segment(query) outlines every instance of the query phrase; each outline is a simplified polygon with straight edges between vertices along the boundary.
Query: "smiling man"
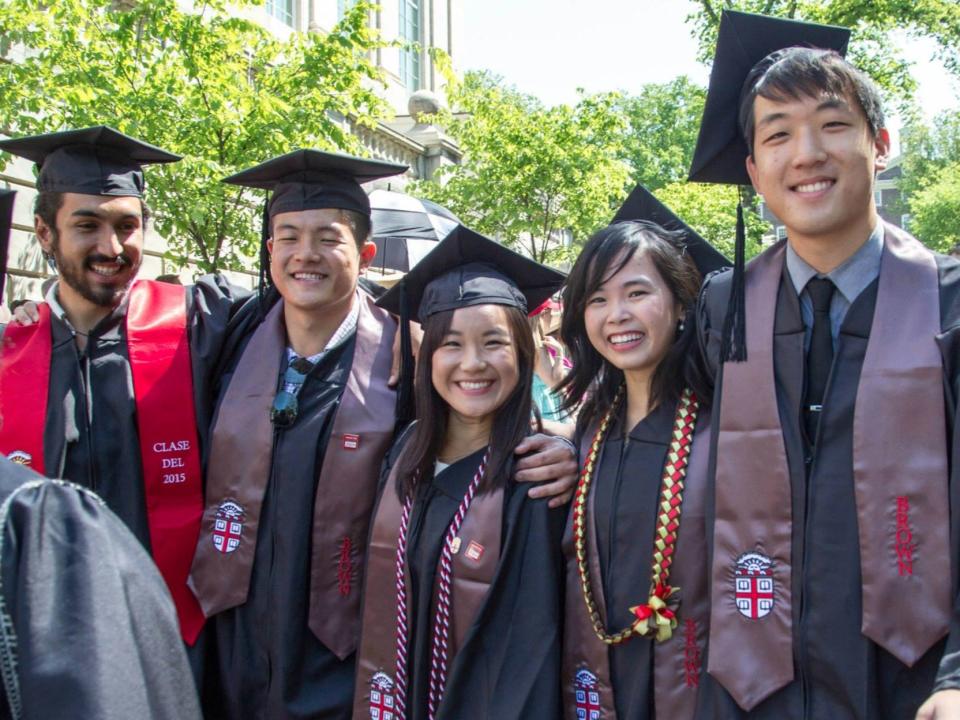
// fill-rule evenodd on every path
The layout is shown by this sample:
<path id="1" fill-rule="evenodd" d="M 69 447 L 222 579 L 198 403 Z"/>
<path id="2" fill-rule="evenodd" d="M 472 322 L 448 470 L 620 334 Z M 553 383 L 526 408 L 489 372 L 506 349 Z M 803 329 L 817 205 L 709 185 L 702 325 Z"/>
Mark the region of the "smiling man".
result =
<path id="1" fill-rule="evenodd" d="M 225 363 L 206 468 L 206 509 L 190 582 L 213 626 L 215 655 L 211 660 L 204 703 L 208 718 L 349 718 L 351 712 L 365 552 L 381 462 L 397 432 L 397 394 L 388 384 L 398 323 L 357 286 L 361 274 L 374 258 L 369 201 L 359 183 L 402 173 L 406 167 L 333 153 L 300 149 L 228 178 L 226 182 L 273 191 L 267 207 L 261 262 L 270 280 L 265 297 L 280 296 L 260 324 Z M 575 461 L 562 446 L 544 450 L 529 479 L 543 479 L 575 474 Z"/>
<path id="2" fill-rule="evenodd" d="M 6 326 L 0 364 L 0 453 L 51 477 L 63 477 L 96 491 L 151 552 L 176 602 L 184 640 L 193 645 L 202 626 L 204 617 L 185 583 L 203 511 L 198 426 L 206 427 L 205 381 L 218 353 L 233 306 L 232 290 L 226 283 L 210 279 L 189 288 L 137 280 L 149 213 L 144 202 L 143 164 L 175 162 L 179 157 L 103 126 L 1 141 L 0 149 L 31 159 L 38 167 L 35 233 L 43 252 L 56 266 L 59 276 L 39 308 L 39 321 L 31 325 Z"/>
<path id="3" fill-rule="evenodd" d="M 960 618 L 957 613 L 960 477 L 956 463 L 956 411 L 960 389 L 960 264 L 931 252 L 904 231 L 881 220 L 874 202 L 875 175 L 887 166 L 890 146 L 877 86 L 841 56 L 850 34 L 844 30 L 733 12 L 725 12 L 691 180 L 745 184 L 748 180 L 787 229 L 786 237 L 744 267 L 710 277 L 703 287 L 697 320 L 707 375 L 714 380 L 713 506 L 708 533 L 712 563 L 708 675 L 700 685 L 699 718 L 960 718 Z"/>

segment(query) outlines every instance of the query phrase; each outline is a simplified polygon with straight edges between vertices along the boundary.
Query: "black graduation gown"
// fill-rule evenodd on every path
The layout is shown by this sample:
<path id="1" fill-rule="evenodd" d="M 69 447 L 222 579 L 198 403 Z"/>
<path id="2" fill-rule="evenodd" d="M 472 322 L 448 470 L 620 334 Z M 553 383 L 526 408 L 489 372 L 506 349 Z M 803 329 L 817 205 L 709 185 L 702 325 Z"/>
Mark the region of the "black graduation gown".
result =
<path id="1" fill-rule="evenodd" d="M 200 710 L 180 636 L 174 607 L 164 582 L 141 545 L 119 519 L 89 491 L 46 479 L 0 456 L 0 499 L 9 502 L 0 518 L 3 624 L 16 634 L 0 633 L 0 675 L 3 679 L 0 718 L 12 717 L 10 700 L 17 697 L 25 720 L 71 720 L 82 718 L 109 720 L 199 720 Z"/>
<path id="2" fill-rule="evenodd" d="M 549 509 L 546 501 L 527 498 L 527 487 L 511 482 L 505 488 L 501 556 L 490 590 L 457 655 L 448 660 L 448 680 L 438 717 L 450 720 L 532 718 L 547 720 L 561 717 L 560 675 L 562 624 L 563 560 L 560 548 L 566 509 Z M 444 536 L 483 456 L 483 449 L 449 466 L 423 487 L 412 510 L 408 540 L 408 562 L 412 583 L 410 639 L 408 650 L 409 694 L 407 704 L 409 720 L 427 718 L 430 665 L 430 643 L 435 575 Z"/>
<path id="3" fill-rule="evenodd" d="M 274 431 L 271 471 L 261 511 L 256 548 L 247 602 L 208 619 L 213 638 L 202 701 L 206 718 L 285 720 L 289 719 L 349 718 L 353 700 L 355 654 L 341 661 L 315 637 L 308 627 L 311 534 L 316 486 L 339 401 L 350 372 L 356 335 L 324 357 L 307 377 L 298 395 L 299 413 L 292 426 Z M 229 385 L 232 369 L 220 380 L 223 394 Z M 242 346 L 236 353 L 234 368 L 242 352 Z"/>
<path id="4" fill-rule="evenodd" d="M 801 411 L 804 357 L 792 350 L 803 332 L 798 295 L 784 269 L 777 302 L 774 347 L 776 389 L 790 475 L 793 515 L 792 557 L 801 559 L 793 568 L 794 681 L 745 714 L 711 675 L 702 675 L 697 716 L 701 718 L 833 718 L 912 718 L 920 705 L 936 687 L 960 687 L 960 612 L 954 611 L 949 638 L 936 644 L 910 669 L 860 633 L 862 610 L 858 527 L 852 471 L 853 414 L 859 377 L 870 331 L 877 292 L 876 280 L 853 302 L 841 327 L 820 422 L 816 454 L 805 470 L 806 450 L 801 429 Z M 957 399 L 960 395 L 960 262 L 938 255 L 942 336 L 938 337 L 944 363 L 944 382 L 951 458 L 958 457 Z M 697 313 L 705 374 L 716 380 L 715 399 L 722 384 L 722 368 L 718 368 L 720 337 L 730 286 L 730 272 L 720 272 L 705 281 Z M 960 536 L 960 467 L 950 462 L 952 586 L 956 596 Z M 710 477 L 715 478 L 716 436 L 712 438 Z M 712 546 L 712 509 L 708 508 L 707 544 Z M 719 427 L 719 401 L 714 403 L 713 428 Z M 892 413 L 910 408 L 890 408 Z"/>
<path id="5" fill-rule="evenodd" d="M 670 442 L 676 406 L 668 403 L 657 407 L 628 433 L 624 433 L 624 410 L 606 438 L 592 486 L 598 552 L 606 606 L 607 632 L 613 634 L 632 624 L 635 619 L 629 609 L 646 601 L 650 589 L 653 546 L 663 468 Z M 645 720 L 654 716 L 653 678 L 654 642 L 651 638 L 634 637 L 622 644 L 609 647 L 611 681 L 614 691 L 617 714 L 620 720 Z"/>
<path id="6" fill-rule="evenodd" d="M 80 353 L 68 325 L 51 313 L 52 345 L 48 403 L 44 431 L 44 463 L 50 476 L 61 477 L 94 490 L 125 523 L 147 549 L 150 543 L 132 376 L 127 349 L 125 319 L 127 304 L 126 300 L 90 332 L 85 350 Z M 207 276 L 187 290 L 187 311 L 190 352 L 194 386 L 194 400 L 202 446 L 211 406 L 211 370 L 218 360 L 241 302 L 249 294 L 232 286 L 221 276 Z"/>

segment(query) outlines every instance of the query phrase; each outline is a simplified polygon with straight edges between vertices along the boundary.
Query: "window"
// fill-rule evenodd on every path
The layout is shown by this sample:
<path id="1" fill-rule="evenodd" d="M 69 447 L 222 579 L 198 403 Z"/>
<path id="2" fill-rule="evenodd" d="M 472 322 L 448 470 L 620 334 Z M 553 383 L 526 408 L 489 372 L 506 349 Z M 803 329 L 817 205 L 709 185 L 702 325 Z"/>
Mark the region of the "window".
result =
<path id="1" fill-rule="evenodd" d="M 266 0 L 265 9 L 267 13 L 290 27 L 294 27 L 294 0 Z"/>
<path id="2" fill-rule="evenodd" d="M 874 193 L 875 204 L 878 208 L 883 206 L 883 199 L 882 190 L 876 189 Z"/>
<path id="3" fill-rule="evenodd" d="M 338 19 L 342 19 L 348 10 L 349 10 L 356 4 L 358 0 L 338 0 Z"/>
<path id="4" fill-rule="evenodd" d="M 400 0 L 400 39 L 408 43 L 418 43 L 420 39 L 420 0 Z M 401 49 L 400 68 L 400 79 L 407 88 L 412 91 L 418 90 L 420 86 L 420 49 Z"/>
<path id="5" fill-rule="evenodd" d="M 757 207 L 758 216 L 765 219 L 765 212 L 766 208 L 764 200 L 760 200 Z"/>
<path id="6" fill-rule="evenodd" d="M 911 219 L 911 214 L 902 214 L 900 220 L 900 227 L 905 230 L 908 230 Z"/>
<path id="7" fill-rule="evenodd" d="M 776 235 L 778 242 L 787 238 L 787 231 L 786 227 L 782 225 L 778 225 L 776 228 Z"/>

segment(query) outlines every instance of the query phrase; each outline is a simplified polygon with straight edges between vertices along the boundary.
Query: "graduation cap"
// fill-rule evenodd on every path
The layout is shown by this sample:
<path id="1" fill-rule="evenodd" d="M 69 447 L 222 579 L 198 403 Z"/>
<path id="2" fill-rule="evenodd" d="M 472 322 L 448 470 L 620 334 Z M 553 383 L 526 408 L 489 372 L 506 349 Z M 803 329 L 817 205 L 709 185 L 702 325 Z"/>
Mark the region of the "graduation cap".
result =
<path id="1" fill-rule="evenodd" d="M 343 154 L 303 148 L 278 157 L 224 179 L 225 183 L 273 191 L 267 207 L 270 219 L 279 213 L 328 208 L 344 209 L 370 216 L 370 202 L 360 183 L 404 173 L 409 166 L 366 159 Z"/>
<path id="2" fill-rule="evenodd" d="M 33 161 L 39 169 L 37 187 L 39 191 L 96 195 L 142 197 L 145 186 L 142 165 L 178 161 L 180 157 L 106 126 L 97 126 L 88 128 L 4 140 L 0 141 L 0 149 Z"/>
<path id="3" fill-rule="evenodd" d="M 272 196 L 264 205 L 261 232 L 259 292 L 262 298 L 268 283 L 269 254 L 265 244 L 271 233 L 271 218 L 280 213 L 329 208 L 355 211 L 369 217 L 371 213 L 369 199 L 359 184 L 406 172 L 408 166 L 366 159 L 344 154 L 307 149 L 301 149 L 277 157 L 223 179 L 224 183 L 272 191 Z"/>
<path id="4" fill-rule="evenodd" d="M 740 105 L 776 63 L 788 55 L 791 48 L 799 47 L 829 50 L 845 55 L 850 36 L 849 29 L 726 10 L 721 17 L 716 50 L 699 134 L 689 174 L 689 181 L 744 185 L 751 184 L 745 163 L 749 152 L 740 123 Z M 742 361 L 746 359 L 743 274 L 744 270 L 745 236 L 742 202 L 737 206 L 736 250 L 730 302 L 724 324 L 720 360 Z"/>
<path id="5" fill-rule="evenodd" d="M 0 190 L 0 299 L 4 298 L 3 293 L 5 283 L 10 234 L 12 223 L 13 204 L 16 193 L 11 190 Z"/>
<path id="6" fill-rule="evenodd" d="M 529 259 L 462 225 L 458 225 L 399 282 L 376 302 L 379 306 L 399 316 L 401 324 L 401 383 L 398 401 L 398 418 L 402 421 L 408 420 L 412 414 L 413 361 L 409 335 L 408 320 L 414 309 L 421 324 L 432 315 L 445 311 L 478 305 L 493 304 L 519 308 L 524 314 L 540 305 L 559 289 L 565 279 L 565 274 Z"/>
<path id="7" fill-rule="evenodd" d="M 613 218 L 611 224 L 624 221 L 643 220 L 653 222 L 667 230 L 683 233 L 685 239 L 685 248 L 702 276 L 719 269 L 731 266 L 731 262 L 721 253 L 677 216 L 642 185 L 637 185 Z"/>

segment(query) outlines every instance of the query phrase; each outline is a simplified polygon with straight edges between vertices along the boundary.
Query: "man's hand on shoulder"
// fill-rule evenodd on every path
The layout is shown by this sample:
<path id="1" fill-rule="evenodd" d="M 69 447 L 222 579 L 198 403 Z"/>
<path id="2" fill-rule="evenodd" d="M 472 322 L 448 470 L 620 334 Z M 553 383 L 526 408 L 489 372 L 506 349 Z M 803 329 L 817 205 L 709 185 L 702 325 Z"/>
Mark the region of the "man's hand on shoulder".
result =
<path id="1" fill-rule="evenodd" d="M 13 321 L 21 325 L 28 326 L 39 322 L 40 317 L 37 303 L 28 300 L 27 302 L 17 307 L 13 313 Z"/>
<path id="2" fill-rule="evenodd" d="M 915 720 L 960 720 L 960 689 L 947 689 L 934 692 L 919 709 Z"/>
<path id="3" fill-rule="evenodd" d="M 567 440 L 542 434 L 535 434 L 524 439 L 514 451 L 519 455 L 528 455 L 519 460 L 516 465 L 514 479 L 519 482 L 529 482 L 544 483 L 528 490 L 528 495 L 532 498 L 550 498 L 549 507 L 560 507 L 571 500 L 578 475 L 579 465 L 574 446 Z"/>

